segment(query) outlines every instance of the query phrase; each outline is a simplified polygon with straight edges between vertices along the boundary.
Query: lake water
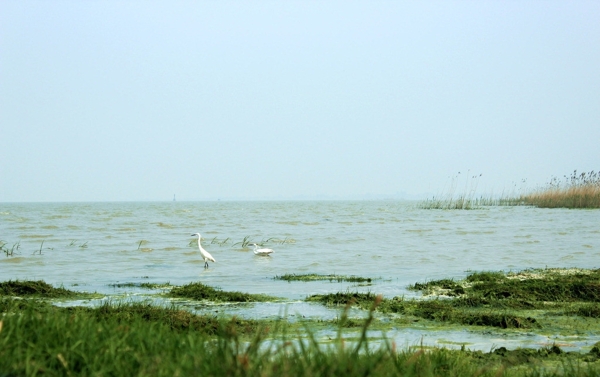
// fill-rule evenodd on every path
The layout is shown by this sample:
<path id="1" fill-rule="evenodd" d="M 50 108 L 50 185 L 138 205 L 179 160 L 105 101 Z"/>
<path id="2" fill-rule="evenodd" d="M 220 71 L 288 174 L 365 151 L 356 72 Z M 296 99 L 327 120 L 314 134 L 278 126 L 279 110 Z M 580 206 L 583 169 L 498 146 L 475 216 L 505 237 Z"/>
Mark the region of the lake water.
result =
<path id="1" fill-rule="evenodd" d="M 472 210 L 421 210 L 416 202 L 394 201 L 347 201 L 227 202 L 209 202 L 65 203 L 0 203 L 0 238 L 8 249 L 15 248 L 14 256 L 0 255 L 0 279 L 43 280 L 56 286 L 134 299 L 144 298 L 148 291 L 138 287 L 115 288 L 114 283 L 168 283 L 176 285 L 198 282 L 228 290 L 267 294 L 285 298 L 285 302 L 211 307 L 194 305 L 195 311 L 218 310 L 250 317 L 268 318 L 283 315 L 329 318 L 337 316 L 340 312 L 301 302 L 307 295 L 351 290 L 381 293 L 386 297 L 419 295 L 406 289 L 409 284 L 443 278 L 463 278 L 471 271 L 559 267 L 599 268 L 600 262 L 600 210 L 539 209 L 528 207 L 488 207 Z M 274 279 L 276 275 L 305 273 L 353 275 L 375 279 L 370 285 L 333 282 L 287 282 Z M 270 257 L 255 256 L 250 247 L 244 249 L 240 243 L 245 239 L 255 242 L 265 241 L 276 252 Z M 218 260 L 206 270 L 191 233 L 202 233 L 204 247 Z M 401 338 L 410 344 L 413 338 Z"/>

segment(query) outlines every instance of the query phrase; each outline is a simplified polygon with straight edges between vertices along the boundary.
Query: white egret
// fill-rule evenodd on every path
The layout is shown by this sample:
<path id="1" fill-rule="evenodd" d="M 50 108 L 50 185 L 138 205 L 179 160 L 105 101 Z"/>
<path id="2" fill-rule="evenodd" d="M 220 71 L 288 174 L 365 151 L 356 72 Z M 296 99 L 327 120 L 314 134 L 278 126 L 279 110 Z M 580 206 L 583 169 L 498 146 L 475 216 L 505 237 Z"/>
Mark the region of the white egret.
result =
<path id="1" fill-rule="evenodd" d="M 201 236 L 199 233 L 195 233 L 190 236 L 198 236 L 198 245 L 201 255 L 205 262 L 205 268 L 208 268 L 208 261 L 216 262 L 216 261 L 212 256 L 212 255 L 205 250 L 201 245 Z"/>
<path id="2" fill-rule="evenodd" d="M 258 249 L 258 245 L 254 243 L 254 249 L 253 251 L 255 255 L 260 255 L 267 256 L 272 253 L 274 252 L 274 250 L 267 248 L 262 248 Z"/>

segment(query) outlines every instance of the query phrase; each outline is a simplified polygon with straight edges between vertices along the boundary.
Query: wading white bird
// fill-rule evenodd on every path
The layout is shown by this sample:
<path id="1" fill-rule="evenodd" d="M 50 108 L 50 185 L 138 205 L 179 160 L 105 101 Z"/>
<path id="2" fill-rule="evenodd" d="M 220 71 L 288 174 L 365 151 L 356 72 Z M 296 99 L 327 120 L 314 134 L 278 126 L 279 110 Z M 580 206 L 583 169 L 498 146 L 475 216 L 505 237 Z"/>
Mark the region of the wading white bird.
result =
<path id="1" fill-rule="evenodd" d="M 267 256 L 272 253 L 274 252 L 274 250 L 267 248 L 260 248 L 259 250 L 257 244 L 254 243 L 254 249 L 253 251 L 255 255 L 260 255 Z"/>
<path id="2" fill-rule="evenodd" d="M 201 255 L 205 262 L 205 268 L 208 268 L 208 261 L 216 262 L 216 261 L 212 256 L 212 255 L 205 250 L 201 245 L 201 236 L 199 233 L 195 233 L 190 236 L 198 236 L 198 245 Z"/>

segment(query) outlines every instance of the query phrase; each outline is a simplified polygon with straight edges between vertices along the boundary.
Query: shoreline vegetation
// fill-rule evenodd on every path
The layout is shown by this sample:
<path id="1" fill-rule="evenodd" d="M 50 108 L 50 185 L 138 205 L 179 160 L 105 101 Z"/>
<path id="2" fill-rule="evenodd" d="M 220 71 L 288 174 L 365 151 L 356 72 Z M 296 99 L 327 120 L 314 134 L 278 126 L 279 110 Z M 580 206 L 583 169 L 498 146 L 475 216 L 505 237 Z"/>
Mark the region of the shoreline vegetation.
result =
<path id="1" fill-rule="evenodd" d="M 545 185 L 527 193 L 519 194 L 503 194 L 499 197 L 476 197 L 476 191 L 481 174 L 472 176 L 467 173 L 462 193 L 457 193 L 460 178 L 460 174 L 452 178 L 448 188 L 443 194 L 427 199 L 419 204 L 419 208 L 426 209 L 472 209 L 490 206 L 534 206 L 540 208 L 555 208 L 588 209 L 600 208 L 600 172 L 594 171 L 579 173 L 575 169 L 569 177 L 565 175 L 562 179 L 554 177 Z"/>
<path id="2" fill-rule="evenodd" d="M 370 278 L 366 278 L 358 276 L 350 275 L 352 276 L 343 275 L 329 274 L 325 275 L 321 274 L 294 274 L 290 274 L 278 275 L 273 278 L 276 280 L 282 280 L 290 282 L 295 281 L 304 281 L 302 282 L 314 281 L 344 282 L 369 283 L 377 279 Z"/>
<path id="3" fill-rule="evenodd" d="M 91 295 L 53 287 L 43 282 L 16 281 L 0 282 L 0 376 L 25 375 L 104 375 L 301 376 L 327 375 L 340 376 L 600 376 L 600 342 L 584 352 L 565 352 L 557 343 L 537 349 L 520 349 L 493 348 L 488 352 L 419 346 L 398 349 L 395 343 L 384 338 L 372 340 L 366 333 L 375 329 L 383 331 L 392 327 L 429 326 L 437 328 L 451 324 L 495 331 L 521 331 L 568 335 L 597 333 L 600 326 L 600 269 L 532 269 L 517 272 L 475 271 L 462 280 L 445 279 L 415 283 L 408 288 L 423 293 L 422 299 L 388 298 L 370 293 L 347 292 L 308 296 L 307 300 L 340 307 L 340 318 L 327 324 L 336 332 L 330 340 L 320 339 L 316 331 L 324 325 L 322 321 L 308 320 L 292 323 L 285 320 L 261 320 L 193 313 L 175 306 L 166 307 L 147 303 L 104 302 L 97 307 L 53 306 L 51 300 Z M 255 298 L 192 283 L 160 294 L 170 295 L 179 289 L 195 300 L 227 301 L 220 296 L 240 299 Z M 365 309 L 366 317 L 358 319 L 348 317 L 352 306 Z M 379 319 L 381 315 L 389 315 L 385 321 Z"/>

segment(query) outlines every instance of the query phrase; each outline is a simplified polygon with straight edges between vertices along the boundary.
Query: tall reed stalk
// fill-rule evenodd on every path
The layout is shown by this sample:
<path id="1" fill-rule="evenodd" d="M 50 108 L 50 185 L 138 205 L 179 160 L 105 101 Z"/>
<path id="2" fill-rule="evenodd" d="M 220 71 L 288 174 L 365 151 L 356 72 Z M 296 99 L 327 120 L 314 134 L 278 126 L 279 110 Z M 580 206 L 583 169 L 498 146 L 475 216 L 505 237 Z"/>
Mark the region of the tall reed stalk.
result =
<path id="1" fill-rule="evenodd" d="M 470 169 L 466 175 L 461 175 L 460 171 L 456 176 L 451 178 L 450 183 L 447 188 L 445 186 L 441 194 L 426 200 L 418 205 L 424 209 L 472 209 L 482 204 L 485 199 L 481 198 L 477 199 L 475 195 L 479 180 L 482 174 L 470 176 Z M 457 193 L 457 189 L 461 186 L 460 182 L 462 176 L 465 176 L 465 180 L 462 193 Z"/>
<path id="2" fill-rule="evenodd" d="M 578 174 L 576 169 L 570 176 L 563 176 L 563 180 L 555 177 L 545 186 L 529 194 L 521 195 L 518 201 L 520 204 L 536 206 L 542 208 L 600 208 L 600 172 L 592 171 L 588 173 L 584 172 Z"/>

